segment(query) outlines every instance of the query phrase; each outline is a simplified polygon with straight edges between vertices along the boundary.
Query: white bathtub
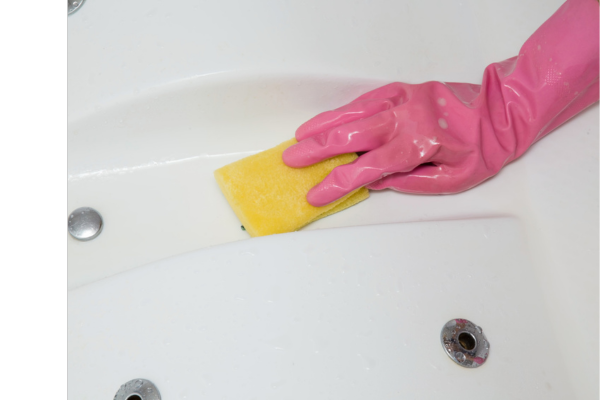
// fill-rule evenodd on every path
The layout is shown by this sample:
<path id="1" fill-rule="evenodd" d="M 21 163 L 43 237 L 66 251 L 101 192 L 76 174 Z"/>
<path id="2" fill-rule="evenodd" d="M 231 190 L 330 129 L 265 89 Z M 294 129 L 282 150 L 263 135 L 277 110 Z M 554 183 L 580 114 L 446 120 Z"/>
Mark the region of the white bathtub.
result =
<path id="1" fill-rule="evenodd" d="M 89 0 L 69 20 L 69 211 L 81 206 L 92 206 L 103 214 L 105 226 L 99 238 L 86 243 L 69 239 L 69 395 L 75 398 L 111 398 L 123 382 L 140 377 L 154 381 L 165 399 L 228 396 L 232 398 L 368 397 L 449 398 L 598 398 L 598 104 L 542 140 L 493 179 L 468 192 L 452 196 L 412 196 L 387 191 L 372 192 L 370 200 L 312 224 L 299 233 L 249 240 L 212 179 L 213 169 L 291 138 L 297 126 L 318 112 L 340 106 L 364 92 L 391 81 L 418 82 L 432 80 L 479 82 L 485 65 L 513 56 L 530 33 L 557 9 L 561 1 L 450 2 L 330 1 L 181 2 Z M 443 352 L 438 333 L 449 318 L 469 318 L 483 327 L 491 343 L 490 360 L 474 371 L 456 366 Z M 290 260 L 289 266 L 275 248 L 307 250 L 315 260 Z M 367 289 L 358 291 L 352 279 L 364 279 Z M 330 243 L 328 248 L 309 248 L 315 242 Z M 398 293 L 392 283 L 401 280 L 405 285 Z M 445 239 L 454 241 L 450 249 L 439 244 Z M 327 330 L 318 327 L 329 316 Z M 302 323 L 292 320 L 303 312 Z M 460 391 L 447 390 L 453 383 Z"/>

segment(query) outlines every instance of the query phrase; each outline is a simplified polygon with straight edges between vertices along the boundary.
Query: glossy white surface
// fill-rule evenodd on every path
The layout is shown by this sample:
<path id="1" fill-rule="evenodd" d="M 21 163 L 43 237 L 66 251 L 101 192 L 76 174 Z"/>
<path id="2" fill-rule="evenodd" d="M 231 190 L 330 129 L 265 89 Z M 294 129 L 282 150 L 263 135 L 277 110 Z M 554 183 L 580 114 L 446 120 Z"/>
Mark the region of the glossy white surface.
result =
<path id="1" fill-rule="evenodd" d="M 132 1 L 105 0 L 88 3 L 69 19 L 69 103 L 70 119 L 76 119 L 125 95 L 135 95 L 149 88 L 179 80 L 227 71 L 285 71 L 326 73 L 336 75 L 347 75 L 413 82 L 432 80 L 478 82 L 486 64 L 514 56 L 526 38 L 563 3 L 559 0 L 508 0 L 503 2 L 464 0 L 418 2 L 382 0 L 355 0 L 351 3 L 331 0 L 278 1 L 274 0 L 201 2 L 193 0 L 180 0 L 175 4 L 158 0 Z"/>
<path id="2" fill-rule="evenodd" d="M 142 267 L 72 291 L 69 297 L 69 396 L 80 399 L 110 399 L 121 384 L 140 375 L 156 384 L 164 399 L 203 398 L 324 399 L 407 398 L 430 399 L 572 399 L 573 391 L 560 355 L 554 350 L 557 345 L 518 220 L 501 219 L 380 225 L 277 235 L 190 253 Z M 442 350 L 439 331 L 448 320 L 461 316 L 481 325 L 490 343 L 490 356 L 484 366 L 470 370 L 457 366 Z"/>
<path id="3" fill-rule="evenodd" d="M 69 238 L 69 287 L 74 288 L 153 261 L 205 247 L 247 238 L 213 181 L 212 170 L 251 153 L 269 148 L 291 137 L 299 124 L 319 112 L 342 105 L 363 92 L 393 80 L 416 82 L 432 80 L 479 82 L 485 65 L 515 55 L 523 41 L 560 5 L 561 1 L 449 2 L 369 1 L 352 4 L 311 0 L 202 3 L 184 0 L 177 3 L 90 1 L 69 19 L 69 201 L 67 213 L 80 206 L 92 206 L 103 214 L 105 231 L 93 242 L 79 243 Z M 305 230 L 384 223 L 510 215 L 519 219 L 533 268 L 556 340 L 554 351 L 560 353 L 573 389 L 580 399 L 598 398 L 598 104 L 533 146 L 523 158 L 505 168 L 498 176 L 471 191 L 455 196 L 414 196 L 388 192 L 373 193 L 368 201 L 308 226 Z"/>

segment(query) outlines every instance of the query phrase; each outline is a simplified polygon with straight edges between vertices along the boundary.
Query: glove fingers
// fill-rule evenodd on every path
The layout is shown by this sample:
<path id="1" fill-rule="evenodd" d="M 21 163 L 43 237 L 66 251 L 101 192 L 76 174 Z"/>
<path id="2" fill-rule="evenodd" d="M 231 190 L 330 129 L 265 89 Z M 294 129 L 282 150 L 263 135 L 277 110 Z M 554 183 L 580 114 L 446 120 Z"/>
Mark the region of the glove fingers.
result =
<path id="1" fill-rule="evenodd" d="M 314 206 L 323 206 L 332 202 L 362 186 L 367 185 L 393 173 L 410 171 L 420 164 L 426 162 L 429 155 L 421 155 L 417 149 L 412 147 L 409 143 L 391 142 L 379 148 L 363 155 L 352 163 L 336 167 L 322 182 L 311 189 L 307 195 L 308 202 Z"/>
<path id="2" fill-rule="evenodd" d="M 367 188 L 373 190 L 380 190 L 388 188 L 404 193 L 421 194 L 444 194 L 449 193 L 446 188 L 447 174 L 444 166 L 440 166 L 430 164 L 426 165 L 421 165 L 409 172 L 397 173 L 384 177 L 368 185 Z"/>
<path id="3" fill-rule="evenodd" d="M 363 101 L 356 101 L 334 110 L 321 113 L 301 125 L 297 130 L 295 136 L 298 142 L 317 134 L 348 123 L 375 115 L 376 114 L 389 109 L 395 105 L 390 100 L 383 98 L 369 99 Z"/>
<path id="4" fill-rule="evenodd" d="M 340 154 L 369 151 L 377 148 L 387 143 L 396 126 L 394 115 L 391 111 L 379 113 L 371 117 L 352 122 L 312 136 L 285 150 L 283 154 L 283 159 L 286 165 L 297 168 L 308 166 Z"/>
<path id="5" fill-rule="evenodd" d="M 411 85 L 405 84 L 406 83 L 395 82 L 378 88 L 366 93 L 362 95 L 356 99 L 350 104 L 357 102 L 373 99 L 387 99 L 391 101 L 394 105 L 398 105 L 404 103 L 408 96 L 410 89 Z"/>
<path id="6" fill-rule="evenodd" d="M 388 188 L 399 192 L 417 194 L 453 194 L 462 192 L 471 188 L 479 184 L 487 178 L 477 177 L 466 171 L 461 167 L 457 168 L 446 165 L 435 165 L 431 163 L 418 166 L 410 172 L 397 173 L 386 176 L 381 179 L 367 185 L 367 188 L 373 190 L 380 190 Z"/>

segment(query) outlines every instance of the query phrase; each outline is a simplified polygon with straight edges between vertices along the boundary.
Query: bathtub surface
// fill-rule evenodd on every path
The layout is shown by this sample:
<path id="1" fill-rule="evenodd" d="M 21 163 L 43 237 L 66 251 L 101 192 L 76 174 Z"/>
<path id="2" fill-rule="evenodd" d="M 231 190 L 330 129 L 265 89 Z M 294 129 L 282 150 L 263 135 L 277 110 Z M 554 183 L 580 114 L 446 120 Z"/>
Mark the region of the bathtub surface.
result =
<path id="1" fill-rule="evenodd" d="M 278 235 L 224 245 L 167 259 L 73 290 L 69 297 L 69 396 L 80 399 L 109 399 L 122 383 L 138 377 L 149 379 L 158 387 L 164 399 L 237 398 L 275 399 L 380 398 L 457 399 L 567 399 L 574 395 L 551 324 L 519 221 L 512 218 L 379 225 Z M 481 326 L 490 344 L 490 358 L 476 370 L 458 367 L 445 353 L 440 342 L 441 327 L 452 318 L 466 318 Z"/>
<path id="2" fill-rule="evenodd" d="M 91 206 L 103 214 L 105 225 L 100 237 L 84 244 L 67 237 L 70 297 L 112 285 L 133 273 L 149 283 L 156 279 L 144 265 L 170 260 L 183 254 L 222 254 L 219 246 L 244 246 L 253 244 L 220 193 L 211 173 L 214 169 L 289 139 L 302 122 L 322 111 L 339 107 L 366 91 L 396 80 L 414 83 L 433 80 L 480 83 L 485 65 L 514 56 L 527 37 L 560 6 L 561 1 L 509 0 L 501 2 L 465 0 L 424 2 L 372 0 L 349 2 L 308 0 L 199 2 L 187 0 L 177 2 L 90 0 L 68 19 L 69 74 L 68 159 L 68 213 L 81 206 Z M 552 374 L 551 386 L 569 398 L 598 398 L 598 178 L 599 116 L 596 104 L 533 146 L 523 157 L 504 168 L 496 177 L 467 192 L 451 196 L 414 196 L 387 191 L 372 192 L 369 200 L 303 228 L 303 234 L 327 235 L 327 228 L 373 227 L 394 222 L 415 230 L 423 221 L 470 221 L 475 218 L 510 217 L 515 231 L 523 238 L 519 261 L 536 287 L 536 310 L 545 310 L 541 321 L 552 337 L 552 352 L 559 355 L 568 383 Z M 107 355 L 77 374 L 78 380 L 89 382 L 83 371 L 108 374 L 95 382 L 110 396 L 115 382 L 127 375 L 125 369 L 109 371 Z M 99 329 L 84 342 L 73 336 L 70 363 L 77 365 L 94 352 L 81 346 L 109 338 L 121 340 L 115 331 Z M 533 398 L 546 398 L 541 379 L 539 388 L 531 388 Z M 472 276 L 476 286 L 486 285 L 486 275 Z M 348 299 L 356 292 L 339 290 L 337 300 Z M 503 276 L 498 269 L 503 291 L 512 269 Z M 427 292 L 433 302 L 441 300 L 443 293 Z M 502 238 L 497 248 L 513 250 Z M 106 307 L 117 307 L 107 292 Z M 191 292 L 181 292 L 182 299 L 194 300 Z M 523 303 L 524 290 L 512 293 Z M 186 273 L 179 271 L 172 279 L 184 279 Z M 485 301 L 500 302 L 506 294 Z M 376 332 L 385 333 L 388 325 L 381 325 Z M 80 393 L 73 382 L 69 393 Z M 68 315 L 73 320 L 77 308 Z"/>

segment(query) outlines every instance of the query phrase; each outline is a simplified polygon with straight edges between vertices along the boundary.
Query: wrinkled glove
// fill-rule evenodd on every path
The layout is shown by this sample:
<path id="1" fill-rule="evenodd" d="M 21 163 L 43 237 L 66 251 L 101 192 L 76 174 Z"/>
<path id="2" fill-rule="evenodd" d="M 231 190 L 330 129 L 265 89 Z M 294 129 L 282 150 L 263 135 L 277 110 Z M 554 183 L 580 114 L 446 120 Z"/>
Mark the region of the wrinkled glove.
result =
<path id="1" fill-rule="evenodd" d="M 283 152 L 283 160 L 289 167 L 304 167 L 343 153 L 366 152 L 353 163 L 337 167 L 319 184 L 309 191 L 307 199 L 313 206 L 323 206 L 362 186 L 377 190 L 388 188 L 407 193 L 448 194 L 467 190 L 498 173 L 503 166 L 519 157 L 534 143 L 560 125 L 599 99 L 599 54 L 599 6 L 597 0 L 569 0 L 524 43 L 517 57 L 489 65 L 485 70 L 482 84 L 430 82 L 415 85 L 400 83 L 393 83 L 367 93 L 341 108 L 320 114 L 297 128 L 296 137 L 299 143 Z"/>

